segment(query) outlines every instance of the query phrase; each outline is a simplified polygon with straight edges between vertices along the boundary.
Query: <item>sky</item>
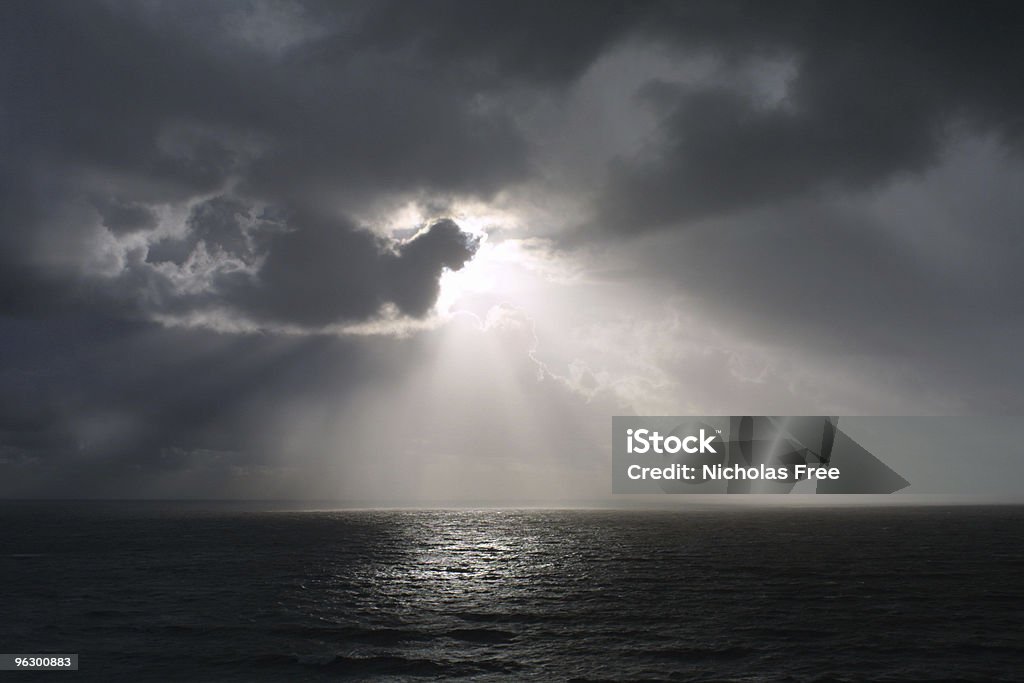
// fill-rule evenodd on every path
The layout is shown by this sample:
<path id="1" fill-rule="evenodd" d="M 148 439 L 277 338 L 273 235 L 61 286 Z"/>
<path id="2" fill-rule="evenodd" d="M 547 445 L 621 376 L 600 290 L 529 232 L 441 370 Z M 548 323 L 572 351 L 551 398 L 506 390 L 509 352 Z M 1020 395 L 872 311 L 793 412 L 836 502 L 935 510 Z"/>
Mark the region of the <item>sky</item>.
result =
<path id="1" fill-rule="evenodd" d="M 611 501 L 611 415 L 839 415 L 873 415 L 1006 417 L 1024 414 L 1024 279 L 1018 271 L 1024 255 L 1024 49 L 1021 5 L 1013 2 L 490 2 L 16 1 L 0 4 L 0 497 L 185 498 L 311 498 L 377 504 Z M 1024 468 L 1004 419 L 998 469 L 979 476 L 962 464 L 970 445 L 891 454 L 914 492 L 1014 496 Z"/>

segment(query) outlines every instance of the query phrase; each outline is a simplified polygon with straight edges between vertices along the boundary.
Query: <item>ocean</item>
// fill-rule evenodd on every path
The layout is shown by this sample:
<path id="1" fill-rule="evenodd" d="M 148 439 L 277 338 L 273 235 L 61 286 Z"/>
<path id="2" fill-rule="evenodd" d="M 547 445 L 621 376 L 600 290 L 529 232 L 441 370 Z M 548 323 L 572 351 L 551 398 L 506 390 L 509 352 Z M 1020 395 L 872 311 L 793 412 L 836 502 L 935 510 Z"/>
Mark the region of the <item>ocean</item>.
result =
<path id="1" fill-rule="evenodd" d="M 298 511 L 251 504 L 0 502 L 0 653 L 79 653 L 79 671 L 5 674 L 19 680 L 103 681 L 550 680 L 835 680 L 1024 679 L 1024 507 L 725 508 L 666 511 L 468 510 Z"/>

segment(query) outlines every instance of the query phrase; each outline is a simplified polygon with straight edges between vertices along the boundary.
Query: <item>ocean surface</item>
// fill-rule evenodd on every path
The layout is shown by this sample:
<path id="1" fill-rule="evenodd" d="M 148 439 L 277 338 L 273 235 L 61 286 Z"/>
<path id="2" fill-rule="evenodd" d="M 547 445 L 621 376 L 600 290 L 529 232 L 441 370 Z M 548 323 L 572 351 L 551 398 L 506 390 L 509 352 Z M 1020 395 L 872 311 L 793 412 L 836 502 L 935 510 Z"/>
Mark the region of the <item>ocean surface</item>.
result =
<path id="1" fill-rule="evenodd" d="M 26 503 L 0 502 L 0 653 L 79 653 L 79 672 L 0 673 L 14 680 L 102 681 L 537 680 L 819 680 L 1024 679 L 1024 509 L 1015 507 L 781 508 L 707 509 L 649 512 L 597 511 L 288 511 L 241 505 L 142 503 Z"/>

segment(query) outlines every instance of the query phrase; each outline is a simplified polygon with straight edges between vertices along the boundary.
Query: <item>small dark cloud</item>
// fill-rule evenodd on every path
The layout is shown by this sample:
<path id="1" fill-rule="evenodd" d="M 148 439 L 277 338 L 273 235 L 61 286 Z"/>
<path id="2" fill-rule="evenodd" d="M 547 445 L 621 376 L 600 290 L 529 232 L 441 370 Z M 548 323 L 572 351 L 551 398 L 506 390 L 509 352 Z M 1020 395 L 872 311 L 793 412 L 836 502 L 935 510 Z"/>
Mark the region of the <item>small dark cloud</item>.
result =
<path id="1" fill-rule="evenodd" d="M 391 243 L 370 232 L 341 221 L 309 216 L 296 216 L 289 222 L 296 227 L 272 237 L 265 262 L 254 279 L 240 280 L 225 290 L 225 300 L 242 311 L 262 320 L 275 323 L 320 326 L 339 322 L 365 320 L 380 312 L 386 304 L 394 304 L 402 314 L 421 317 L 427 313 L 437 298 L 440 276 L 444 268 L 459 269 L 474 253 L 477 243 L 449 220 L 438 221 L 406 242 Z"/>
<path id="2" fill-rule="evenodd" d="M 404 313 L 418 317 L 425 315 L 439 295 L 439 276 L 441 269 L 460 270 L 472 256 L 476 249 L 478 242 L 464 233 L 454 221 L 445 219 L 436 222 L 410 239 L 400 244 L 392 255 L 384 260 L 385 280 L 389 286 L 388 298 Z"/>
<path id="3" fill-rule="evenodd" d="M 150 247 L 145 262 L 130 266 L 137 276 L 165 293 L 154 302 L 150 312 L 183 314 L 189 310 L 212 310 L 258 324 L 318 328 L 335 323 L 356 322 L 374 317 L 390 304 L 402 315 L 420 317 L 427 315 L 439 295 L 439 279 L 444 269 L 459 270 L 473 256 L 479 243 L 450 219 L 440 219 L 404 240 L 380 236 L 347 220 L 294 211 L 262 211 L 256 219 L 256 210 L 237 199 L 221 196 L 195 206 L 187 222 L 189 230 L 184 237 L 161 240 Z M 175 293 L 166 271 L 152 271 L 147 265 L 176 265 L 180 276 L 193 278 L 196 267 L 208 268 L 209 281 L 192 293 Z"/>

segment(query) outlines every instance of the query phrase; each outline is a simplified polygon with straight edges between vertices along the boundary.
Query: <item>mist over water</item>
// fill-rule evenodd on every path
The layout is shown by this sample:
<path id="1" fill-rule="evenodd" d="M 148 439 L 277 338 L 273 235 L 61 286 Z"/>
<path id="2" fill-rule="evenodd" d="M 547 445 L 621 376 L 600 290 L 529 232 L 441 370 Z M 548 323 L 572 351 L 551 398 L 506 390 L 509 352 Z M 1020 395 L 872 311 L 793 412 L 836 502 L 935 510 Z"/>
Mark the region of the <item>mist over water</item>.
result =
<path id="1" fill-rule="evenodd" d="M 268 511 L 242 505 L 147 503 L 4 503 L 0 504 L 0 571 L 5 619 L 0 620 L 0 642 L 6 652 L 79 652 L 80 672 L 49 675 L 80 680 L 325 680 L 463 678 L 468 680 L 729 679 L 1011 678 L 1023 663 L 1024 507 L 801 509 L 762 508 L 644 512 L 602 511 Z"/>

